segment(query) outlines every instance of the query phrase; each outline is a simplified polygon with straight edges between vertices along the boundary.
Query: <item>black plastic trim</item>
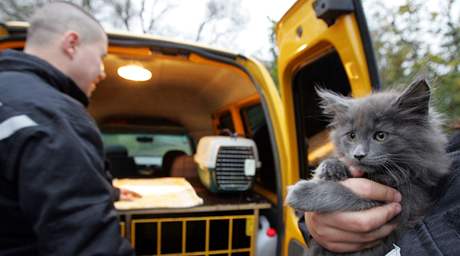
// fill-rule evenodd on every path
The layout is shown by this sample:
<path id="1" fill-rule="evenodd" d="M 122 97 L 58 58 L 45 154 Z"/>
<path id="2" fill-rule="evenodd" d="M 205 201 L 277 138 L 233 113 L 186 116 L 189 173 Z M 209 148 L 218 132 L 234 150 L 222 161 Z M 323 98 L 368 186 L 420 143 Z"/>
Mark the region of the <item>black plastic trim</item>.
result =
<path id="1" fill-rule="evenodd" d="M 345 14 L 350 13 L 354 11 L 353 0 L 318 0 L 313 3 L 313 7 L 317 18 L 324 20 L 328 26 L 332 26 L 337 18 Z"/>
<path id="2" fill-rule="evenodd" d="M 302 111 L 295 111 L 296 129 L 296 133 L 297 143 L 298 147 L 299 171 L 300 179 L 305 179 L 309 178 L 307 174 L 308 160 L 305 156 L 307 155 L 308 148 L 308 143 L 305 143 L 304 138 L 305 137 L 304 130 L 305 130 L 304 123 L 302 115 Z M 293 87 L 294 103 L 294 109 L 298 110 L 302 109 L 302 97 L 300 93 L 299 94 L 301 84 L 295 83 Z M 294 79 L 294 83 L 297 77 L 297 73 Z"/>
<path id="3" fill-rule="evenodd" d="M 368 68 L 369 76 L 371 81 L 371 85 L 373 90 L 381 90 L 381 82 L 380 77 L 378 72 L 378 68 L 373 48 L 372 40 L 367 24 L 363 8 L 360 0 L 353 0 L 355 8 L 355 14 L 359 29 L 362 43 Z"/>
<path id="4" fill-rule="evenodd" d="M 215 54 L 219 56 L 223 56 L 234 60 L 239 57 L 243 57 L 241 55 L 205 48 L 197 46 L 190 45 L 186 45 L 179 43 L 171 42 L 160 40 L 154 39 L 134 38 L 125 37 L 117 35 L 109 35 L 109 45 L 135 46 L 137 45 L 142 46 L 149 45 L 152 50 L 157 50 L 171 54 L 176 54 L 176 52 L 179 54 L 186 52 L 206 52 L 210 54 Z"/>
<path id="5" fill-rule="evenodd" d="M 244 57 L 238 54 L 233 54 L 228 52 L 211 49 L 197 46 L 190 45 L 186 45 L 179 43 L 165 41 L 157 39 L 143 38 L 132 38 L 132 36 L 114 35 L 108 33 L 109 41 L 109 45 L 130 46 L 149 46 L 153 50 L 157 50 L 164 53 L 173 55 L 178 54 L 182 54 L 192 52 L 206 52 L 211 54 L 215 54 L 219 56 L 223 56 L 234 60 L 240 57 Z M 26 28 L 21 27 L 21 28 L 8 27 L 7 25 L 0 23 L 0 26 L 4 25 L 5 29 L 9 32 L 9 35 L 4 36 L 0 38 L 0 42 L 8 41 L 25 40 L 27 31 Z"/>
<path id="6" fill-rule="evenodd" d="M 26 34 L 8 34 L 10 35 L 0 36 L 0 42 L 17 41 L 22 40 L 20 41 L 25 41 L 26 37 Z"/>

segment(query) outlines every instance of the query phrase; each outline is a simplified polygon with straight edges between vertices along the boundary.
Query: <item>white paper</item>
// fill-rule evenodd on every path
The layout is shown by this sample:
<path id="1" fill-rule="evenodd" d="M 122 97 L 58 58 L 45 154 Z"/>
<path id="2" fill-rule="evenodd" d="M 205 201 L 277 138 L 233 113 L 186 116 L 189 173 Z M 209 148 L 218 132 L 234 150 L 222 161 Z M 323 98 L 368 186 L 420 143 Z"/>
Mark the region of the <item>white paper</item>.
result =
<path id="1" fill-rule="evenodd" d="M 115 179 L 113 182 L 116 187 L 127 189 L 139 193 L 143 197 L 130 201 L 119 201 L 115 202 L 115 207 L 120 210 L 133 209 L 164 208 L 178 208 L 191 207 L 203 204 L 203 199 L 198 196 L 190 183 L 185 178 L 179 177 L 164 177 L 166 178 L 142 179 Z"/>

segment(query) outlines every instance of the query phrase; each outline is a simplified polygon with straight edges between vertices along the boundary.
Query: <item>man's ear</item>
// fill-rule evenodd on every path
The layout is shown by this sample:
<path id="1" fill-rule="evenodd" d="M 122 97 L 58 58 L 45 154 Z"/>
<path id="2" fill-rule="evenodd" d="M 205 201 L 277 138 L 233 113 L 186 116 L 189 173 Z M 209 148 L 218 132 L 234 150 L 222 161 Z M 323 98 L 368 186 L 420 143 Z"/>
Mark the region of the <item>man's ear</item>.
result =
<path id="1" fill-rule="evenodd" d="M 73 31 L 69 31 L 64 34 L 63 39 L 61 43 L 61 46 L 64 53 L 72 59 L 73 59 L 74 55 L 75 55 L 77 46 L 80 44 L 80 37 L 78 33 Z"/>

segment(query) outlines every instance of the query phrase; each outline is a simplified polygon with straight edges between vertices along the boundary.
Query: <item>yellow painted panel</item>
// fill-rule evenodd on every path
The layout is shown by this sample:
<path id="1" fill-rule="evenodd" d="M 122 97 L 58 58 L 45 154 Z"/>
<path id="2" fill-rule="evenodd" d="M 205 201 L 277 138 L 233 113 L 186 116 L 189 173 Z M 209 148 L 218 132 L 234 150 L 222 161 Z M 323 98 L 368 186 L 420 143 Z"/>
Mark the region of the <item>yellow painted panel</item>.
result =
<path id="1" fill-rule="evenodd" d="M 292 87 L 295 74 L 302 68 L 328 53 L 336 51 L 342 62 L 351 86 L 352 96 L 356 97 L 363 96 L 371 92 L 371 82 L 368 70 L 367 62 L 356 17 L 353 13 L 341 16 L 336 21 L 334 25 L 328 27 L 323 20 L 317 19 L 313 7 L 314 0 L 298 0 L 278 23 L 276 28 L 277 44 L 279 51 L 278 67 L 281 99 L 284 110 L 283 115 L 286 121 L 285 127 L 286 151 L 289 156 L 290 166 L 283 166 L 282 178 L 283 198 L 286 194 L 286 188 L 299 180 L 299 167 L 298 150 L 295 120 L 294 97 Z M 287 244 L 292 238 L 303 242 L 303 238 L 297 226 L 297 217 L 292 209 L 285 207 L 284 215 L 285 225 L 285 237 L 283 243 L 282 255 L 287 255 Z M 317 146 L 309 154 L 309 161 L 317 161 L 332 152 L 332 143 Z M 324 139 L 324 143 L 329 141 Z"/>

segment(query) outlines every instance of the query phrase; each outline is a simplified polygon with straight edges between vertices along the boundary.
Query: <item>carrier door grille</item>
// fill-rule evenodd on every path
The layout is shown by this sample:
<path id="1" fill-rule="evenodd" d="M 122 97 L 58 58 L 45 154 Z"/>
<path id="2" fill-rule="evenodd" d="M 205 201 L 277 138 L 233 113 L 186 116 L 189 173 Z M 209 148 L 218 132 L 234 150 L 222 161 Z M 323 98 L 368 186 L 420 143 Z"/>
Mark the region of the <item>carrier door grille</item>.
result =
<path id="1" fill-rule="evenodd" d="M 246 176 L 244 171 L 245 163 L 245 159 L 254 159 L 254 153 L 252 147 L 235 146 L 221 146 L 218 152 L 216 166 L 215 170 L 216 174 L 216 180 L 219 187 L 223 190 L 234 190 L 243 191 L 249 189 L 252 183 L 253 176 Z"/>

